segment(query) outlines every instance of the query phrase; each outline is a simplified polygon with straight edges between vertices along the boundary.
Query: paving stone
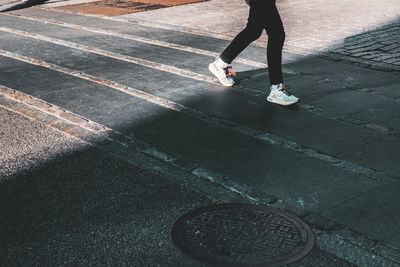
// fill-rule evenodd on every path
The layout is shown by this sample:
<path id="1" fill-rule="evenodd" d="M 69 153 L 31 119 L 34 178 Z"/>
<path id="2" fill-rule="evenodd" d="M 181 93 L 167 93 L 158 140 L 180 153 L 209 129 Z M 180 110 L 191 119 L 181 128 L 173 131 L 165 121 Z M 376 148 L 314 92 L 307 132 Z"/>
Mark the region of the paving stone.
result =
<path id="1" fill-rule="evenodd" d="M 352 161 L 364 166 L 369 166 L 377 170 L 400 177 L 400 162 L 398 157 L 400 145 L 400 138 L 395 136 L 388 136 L 381 139 L 361 147 L 355 148 L 339 155 L 339 157 Z"/>
<path id="2" fill-rule="evenodd" d="M 391 64 L 395 64 L 400 61 L 400 57 L 394 57 L 396 58 L 391 58 L 383 60 L 385 62 Z"/>
<path id="3" fill-rule="evenodd" d="M 400 247 L 400 242 L 398 238 L 400 234 L 400 212 L 392 212 L 398 209 L 400 202 L 397 196 L 400 189 L 400 183 L 393 183 L 373 189 L 352 200 L 346 202 L 334 208 L 323 212 L 323 216 L 330 218 L 342 224 L 348 225 L 354 230 L 365 233 L 376 240 L 382 241 L 387 244 L 396 247 Z"/>
<path id="4" fill-rule="evenodd" d="M 343 51 L 356 49 L 359 48 L 367 47 L 372 45 L 375 44 L 375 41 L 371 41 L 360 43 L 359 42 L 359 41 L 354 39 L 354 38 L 349 37 L 345 39 L 344 46 L 346 48 L 340 48 L 336 50 L 343 50 Z"/>
<path id="5" fill-rule="evenodd" d="M 388 52 L 389 52 L 394 49 L 399 47 L 399 44 L 391 44 L 391 45 L 383 47 L 380 49 Z"/>
<path id="6" fill-rule="evenodd" d="M 374 53 L 372 54 L 366 54 L 361 56 L 361 58 L 366 59 L 372 59 L 376 58 L 380 56 L 379 54 Z M 349 52 L 348 55 L 350 54 Z"/>
<path id="7" fill-rule="evenodd" d="M 351 58 L 347 58 L 347 60 L 364 64 L 370 66 L 380 66 L 376 63 L 383 63 L 392 64 L 396 62 L 396 60 L 391 60 L 396 52 L 399 45 L 398 41 L 400 34 L 400 28 L 397 26 L 400 25 L 400 20 L 387 25 L 353 36 L 346 38 L 344 44 L 333 52 L 344 55 L 351 56 Z M 372 59 L 372 62 L 356 60 L 360 58 L 367 59 Z M 391 69 L 389 64 L 386 69 Z M 368 55 L 368 51 L 373 54 Z M 392 70 L 397 70 L 393 66 Z"/>

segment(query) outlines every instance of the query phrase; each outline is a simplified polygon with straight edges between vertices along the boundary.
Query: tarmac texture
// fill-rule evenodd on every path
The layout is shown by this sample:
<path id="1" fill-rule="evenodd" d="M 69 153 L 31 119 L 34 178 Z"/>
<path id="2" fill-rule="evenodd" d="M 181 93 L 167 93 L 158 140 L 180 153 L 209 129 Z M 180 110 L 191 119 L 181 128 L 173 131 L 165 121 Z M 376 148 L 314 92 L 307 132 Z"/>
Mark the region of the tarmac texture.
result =
<path id="1" fill-rule="evenodd" d="M 0 105 L 1 137 L 0 228 L 0 258 L 3 266 L 36 265 L 64 265 L 205 266 L 183 255 L 173 246 L 170 235 L 171 225 L 183 214 L 198 207 L 215 203 L 238 202 L 263 204 L 283 209 L 298 216 L 310 225 L 316 237 L 316 246 L 310 254 L 292 266 L 398 266 L 400 262 L 400 211 L 400 169 L 398 152 L 400 147 L 400 74 L 394 69 L 377 70 L 336 61 L 323 57 L 284 52 L 285 79 L 302 103 L 288 108 L 267 103 L 268 85 L 264 46 L 251 45 L 234 64 L 237 84 L 234 88 L 220 87 L 206 67 L 229 42 L 228 38 L 205 30 L 190 33 L 187 27 L 122 18 L 105 18 L 64 13 L 47 9 L 31 8 L 0 14 Z M 201 3 L 205 6 L 216 1 Z"/>

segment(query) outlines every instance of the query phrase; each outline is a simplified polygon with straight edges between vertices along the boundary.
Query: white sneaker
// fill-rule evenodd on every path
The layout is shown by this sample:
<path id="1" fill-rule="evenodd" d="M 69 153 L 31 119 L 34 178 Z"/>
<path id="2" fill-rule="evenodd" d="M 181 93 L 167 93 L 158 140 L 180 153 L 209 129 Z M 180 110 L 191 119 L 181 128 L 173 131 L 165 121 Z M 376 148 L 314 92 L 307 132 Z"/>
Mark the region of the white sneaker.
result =
<path id="1" fill-rule="evenodd" d="M 237 75 L 231 70 L 232 66 L 228 64 L 223 61 L 219 58 L 209 65 L 209 69 L 218 79 L 222 85 L 229 87 L 233 86 L 235 82 L 234 81 L 230 76 L 231 74 L 235 76 Z"/>
<path id="2" fill-rule="evenodd" d="M 282 86 L 281 84 L 276 88 L 278 89 L 273 89 L 273 87 L 271 87 L 271 92 L 267 98 L 268 101 L 274 103 L 280 104 L 285 106 L 294 104 L 298 102 L 299 100 L 300 99 L 294 96 L 288 91 L 288 87 L 286 86 Z"/>

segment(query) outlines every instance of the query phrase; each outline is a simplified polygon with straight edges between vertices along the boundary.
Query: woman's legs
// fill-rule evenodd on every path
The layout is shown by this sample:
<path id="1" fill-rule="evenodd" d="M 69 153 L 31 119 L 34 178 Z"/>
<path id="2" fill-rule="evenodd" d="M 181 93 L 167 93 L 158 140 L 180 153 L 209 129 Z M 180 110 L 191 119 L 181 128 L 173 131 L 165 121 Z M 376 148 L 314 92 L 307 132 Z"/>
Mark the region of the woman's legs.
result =
<path id="1" fill-rule="evenodd" d="M 282 21 L 281 19 L 274 0 L 267 0 L 266 3 L 268 3 L 266 19 L 265 25 L 264 27 L 268 35 L 267 59 L 268 61 L 270 84 L 273 85 L 283 83 L 282 66 L 282 52 L 283 46 L 285 39 L 285 33 Z"/>
<path id="2" fill-rule="evenodd" d="M 260 37 L 264 28 L 263 18 L 266 14 L 259 7 L 254 0 L 250 7 L 248 22 L 246 28 L 239 33 L 230 44 L 222 53 L 220 57 L 223 61 L 229 64 L 251 43 L 256 40 Z M 270 0 L 260 0 L 263 1 L 272 1 Z"/>
<path id="3" fill-rule="evenodd" d="M 248 22 L 246 28 L 236 36 L 230 44 L 222 53 L 220 57 L 223 61 L 229 64 L 251 43 L 260 37 L 264 28 L 268 35 L 267 59 L 268 61 L 270 81 L 271 84 L 278 84 L 283 82 L 282 67 L 282 50 L 285 38 L 285 32 L 281 18 L 275 4 L 275 0 L 253 0 L 251 3 Z"/>
<path id="4" fill-rule="evenodd" d="M 248 21 L 246 28 L 236 36 L 230 44 L 223 52 L 217 60 L 209 66 L 210 71 L 216 76 L 223 85 L 231 86 L 235 83 L 230 76 L 229 65 L 248 45 L 260 37 L 263 30 L 265 29 L 268 35 L 267 59 L 268 63 L 269 78 L 271 85 L 271 93 L 266 100 L 283 105 L 288 105 L 296 103 L 299 99 L 288 92 L 287 88 L 282 85 L 283 81 L 282 68 L 282 50 L 285 39 L 285 33 L 282 21 L 276 6 L 276 0 L 250 0 L 250 9 Z"/>

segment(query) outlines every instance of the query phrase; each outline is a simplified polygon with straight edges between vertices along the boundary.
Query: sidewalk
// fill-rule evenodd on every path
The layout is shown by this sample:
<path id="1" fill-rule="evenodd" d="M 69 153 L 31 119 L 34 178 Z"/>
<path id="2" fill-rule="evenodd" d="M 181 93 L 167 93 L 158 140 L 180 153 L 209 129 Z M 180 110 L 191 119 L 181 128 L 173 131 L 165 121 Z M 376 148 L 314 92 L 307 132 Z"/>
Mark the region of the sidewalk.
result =
<path id="1" fill-rule="evenodd" d="M 398 18 L 400 11 L 400 3 L 395 0 L 388 0 L 381 3 L 371 0 L 349 2 L 345 0 L 334 1 L 318 0 L 298 0 L 294 1 L 282 0 L 276 2 L 284 23 L 287 36 L 285 44 L 286 48 L 301 49 L 305 51 L 318 51 L 329 49 L 342 42 L 344 38 L 377 28 Z M 233 38 L 245 25 L 248 12 L 248 8 L 243 0 L 232 0 L 228 5 L 222 0 L 214 0 L 207 2 L 187 5 L 122 16 L 119 18 L 145 20 L 155 23 L 162 23 L 195 30 L 201 30 L 222 34 Z"/>
<path id="2" fill-rule="evenodd" d="M 125 264 L 135 260 L 143 265 L 173 266 L 202 265 L 182 255 L 172 246 L 168 231 L 176 218 L 193 208 L 217 202 L 254 202 L 283 208 L 301 217 L 311 226 L 317 240 L 315 251 L 294 266 L 394 266 L 400 265 L 399 214 L 400 166 L 398 162 L 398 149 L 400 145 L 400 77 L 395 69 L 378 70 L 335 61 L 304 51 L 299 56 L 288 46 L 284 56 L 285 79 L 302 102 L 294 107 L 286 108 L 266 103 L 268 77 L 265 68 L 255 67 L 265 63 L 265 47 L 252 45 L 234 65 L 239 85 L 232 89 L 224 89 L 214 83 L 209 76 L 207 65 L 228 43 L 230 34 L 239 30 L 246 16 L 246 8 L 241 1 L 232 1 L 238 8 L 220 21 L 229 31 L 219 31 L 213 14 L 226 8 L 216 0 L 199 4 L 169 8 L 145 13 L 109 18 L 69 14 L 41 8 L 34 8 L 13 12 L 16 16 L 0 15 L 2 41 L 0 67 L 6 69 L 8 74 L 0 77 L 0 84 L 39 98 L 81 117 L 82 124 L 72 122 L 71 116 L 51 116 L 52 109 L 38 109 L 35 101 L 21 102 L 42 114 L 31 117 L 49 127 L 91 143 L 91 147 L 66 156 L 61 155 L 55 161 L 16 177 L 16 181 L 1 187 L 4 203 L 12 200 L 3 216 L 2 233 L 13 245 L 5 256 L 9 262 L 16 261 L 55 264 L 67 261 L 71 263 Z M 333 36 L 322 38 L 315 48 L 318 52 L 328 50 L 342 38 L 359 33 L 361 28 L 386 31 L 385 25 L 377 29 L 368 15 L 364 24 L 356 25 Z M 84 133 L 92 121 L 109 130 L 97 132 L 102 138 L 109 131 L 121 133 L 119 137 L 105 143 L 87 138 Z M 375 10 L 374 20 L 391 26 L 396 12 L 383 8 Z M 289 36 L 300 25 L 286 22 Z M 287 42 L 301 49 L 296 36 Z M 386 1 L 390 8 L 397 7 L 397 2 Z M 310 40 L 317 38 L 318 32 L 311 31 Z M 24 248 L 12 240 L 23 240 Z M 9 109 L 16 109 L 12 103 L 9 99 Z M 77 128 L 65 127 L 66 122 Z M 133 88 L 141 93 L 132 94 Z"/>
<path id="3" fill-rule="evenodd" d="M 14 6 L 15 6 L 23 2 L 24 1 L 18 0 L 1 0 L 0 3 L 0 11 L 2 11 Z"/>

